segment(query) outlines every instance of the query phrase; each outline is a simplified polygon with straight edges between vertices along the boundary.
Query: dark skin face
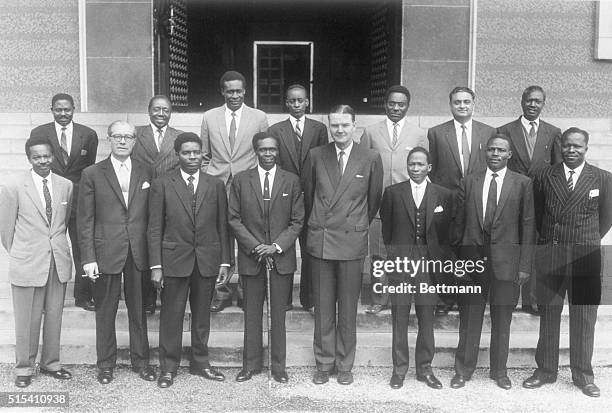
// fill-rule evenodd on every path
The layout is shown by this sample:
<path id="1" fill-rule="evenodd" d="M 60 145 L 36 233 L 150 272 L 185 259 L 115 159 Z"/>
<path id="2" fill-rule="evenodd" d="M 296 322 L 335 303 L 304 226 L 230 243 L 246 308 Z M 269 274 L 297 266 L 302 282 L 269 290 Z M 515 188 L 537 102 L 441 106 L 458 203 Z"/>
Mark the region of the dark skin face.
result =
<path id="1" fill-rule="evenodd" d="M 421 152 L 413 152 L 409 157 L 407 161 L 407 168 L 410 179 L 419 185 L 426 179 L 428 174 L 431 170 L 432 166 L 427 160 L 426 154 Z"/>
<path id="2" fill-rule="evenodd" d="M 586 138 L 580 133 L 572 133 L 562 140 L 561 147 L 562 155 L 564 162 L 570 169 L 574 169 L 579 166 L 584 162 L 586 153 L 588 149 L 588 146 L 586 142 Z"/>
<path id="3" fill-rule="evenodd" d="M 393 92 L 388 96 L 385 107 L 387 117 L 394 123 L 398 122 L 405 117 L 409 107 L 407 96 L 403 93 Z"/>
<path id="4" fill-rule="evenodd" d="M 151 123 L 160 129 L 164 127 L 168 124 L 171 117 L 172 111 L 171 105 L 166 99 L 162 98 L 157 98 L 152 101 L 148 112 L 150 119 Z"/>
<path id="5" fill-rule="evenodd" d="M 200 144 L 196 142 L 184 142 L 181 146 L 180 151 L 176 154 L 178 155 L 180 168 L 187 174 L 192 175 L 199 171 L 203 157 Z"/>
<path id="6" fill-rule="evenodd" d="M 53 160 L 53 156 L 52 151 L 50 146 L 45 144 L 35 145 L 30 147 L 30 153 L 28 157 L 28 160 L 32 166 L 33 171 L 37 174 L 42 177 L 47 177 L 51 170 L 51 164 Z"/>
<path id="7" fill-rule="evenodd" d="M 512 155 L 509 144 L 506 140 L 502 139 L 493 139 L 487 144 L 486 155 L 486 159 L 487 165 L 491 171 L 496 172 L 506 167 L 508 160 Z"/>
<path id="8" fill-rule="evenodd" d="M 232 80 L 222 83 L 224 84 L 223 89 L 220 91 L 224 98 L 228 108 L 232 111 L 239 110 L 243 103 L 246 91 L 245 92 L 244 86 L 241 80 Z"/>
<path id="9" fill-rule="evenodd" d="M 258 160 L 259 165 L 265 170 L 267 171 L 273 168 L 276 163 L 276 160 L 278 156 L 278 146 L 276 140 L 272 138 L 265 138 L 257 142 L 257 146 L 256 153 Z"/>
<path id="10" fill-rule="evenodd" d="M 305 91 L 299 88 L 294 88 L 287 92 L 285 104 L 289 111 L 292 116 L 299 119 L 304 115 L 306 110 L 309 105 L 309 101 L 307 97 Z"/>
<path id="11" fill-rule="evenodd" d="M 543 93 L 536 90 L 529 93 L 525 98 L 521 100 L 521 106 L 523 111 L 523 115 L 528 121 L 532 121 L 538 118 L 545 104 L 545 98 Z"/>
<path id="12" fill-rule="evenodd" d="M 62 126 L 66 126 L 72 121 L 74 112 L 74 108 L 72 104 L 67 100 L 61 99 L 58 100 L 52 105 L 51 110 L 55 121 Z"/>

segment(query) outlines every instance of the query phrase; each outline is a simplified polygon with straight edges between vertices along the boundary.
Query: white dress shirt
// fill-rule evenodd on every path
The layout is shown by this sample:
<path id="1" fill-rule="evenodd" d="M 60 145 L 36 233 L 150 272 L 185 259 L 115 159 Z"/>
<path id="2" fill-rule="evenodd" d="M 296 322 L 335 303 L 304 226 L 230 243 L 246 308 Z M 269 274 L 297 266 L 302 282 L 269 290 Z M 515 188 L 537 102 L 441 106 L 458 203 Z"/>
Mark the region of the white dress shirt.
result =
<path id="1" fill-rule="evenodd" d="M 527 120 L 524 116 L 521 116 L 520 120 L 522 125 L 527 133 L 528 136 L 531 129 L 530 121 L 531 122 L 535 122 L 535 130 L 536 136 L 539 129 L 539 117 L 536 119 L 532 121 Z"/>
<path id="2" fill-rule="evenodd" d="M 225 117 L 226 129 L 229 137 L 232 118 L 232 112 L 235 113 L 236 132 L 236 136 L 237 135 L 239 128 L 241 117 L 243 111 L 244 105 L 241 105 L 239 109 L 235 111 L 234 112 L 227 107 L 227 105 L 225 105 L 225 111 L 224 113 Z"/>
<path id="3" fill-rule="evenodd" d="M 150 125 L 152 129 L 155 144 L 158 150 L 158 152 L 162 150 L 161 149 L 158 139 L 158 130 L 161 129 L 162 133 L 162 142 L 165 137 L 168 125 L 164 126 L 165 127 L 159 128 L 151 123 Z"/>
<path id="4" fill-rule="evenodd" d="M 336 150 L 336 161 L 339 162 L 340 152 L 344 151 L 343 163 L 343 167 L 342 174 L 344 174 L 349 157 L 354 143 L 352 139 L 351 140 L 349 146 L 345 149 L 341 149 L 336 145 L 334 145 Z"/>
<path id="5" fill-rule="evenodd" d="M 73 123 L 72 121 L 64 128 L 66 128 L 65 132 L 66 138 L 67 152 L 70 156 L 72 142 L 73 132 Z M 58 141 L 59 142 L 61 148 L 61 131 L 63 127 L 59 123 L 55 122 L 54 123 Z"/>
<path id="6" fill-rule="evenodd" d="M 269 182 L 269 186 L 270 196 L 271 196 L 276 169 L 276 165 L 272 167 L 269 171 L 264 170 L 258 163 L 257 169 L 258 169 L 259 178 L 262 191 L 262 196 L 264 192 L 264 187 L 265 173 L 267 172 L 269 173 L 268 178 Z"/>
<path id="7" fill-rule="evenodd" d="M 389 135 L 390 141 L 390 143 L 393 143 L 393 128 L 394 122 L 393 122 L 388 118 L 386 118 L 386 124 Z M 406 120 L 405 116 L 404 118 L 397 122 L 397 134 L 398 140 L 401 133 L 402 129 L 406 121 Z"/>
<path id="8" fill-rule="evenodd" d="M 468 120 L 466 123 L 462 124 L 458 122 L 455 118 L 453 121 L 455 129 L 456 134 L 456 138 L 459 152 L 459 158 L 461 163 L 462 171 L 466 169 L 464 164 L 464 160 L 461 152 L 462 148 L 462 125 L 465 126 L 466 135 L 467 137 L 467 143 L 471 154 L 472 150 L 471 146 L 472 140 L 472 119 Z"/>
<path id="9" fill-rule="evenodd" d="M 486 209 L 488 197 L 489 188 L 491 183 L 493 171 L 492 172 L 488 167 L 485 174 L 485 180 L 484 180 L 482 196 L 483 214 L 483 223 L 484 221 L 484 217 L 486 213 Z M 495 172 L 497 174 L 496 181 L 497 186 L 496 203 L 499 203 L 499 200 L 502 188 L 504 178 L 507 171 L 507 167 Z"/>
<path id="10" fill-rule="evenodd" d="M 123 163 L 118 160 L 111 154 L 110 158 L 114 170 L 121 187 L 120 171 L 122 163 L 127 169 L 127 187 L 128 191 L 123 191 L 122 189 L 122 194 L 125 201 L 126 206 L 128 206 L 128 202 L 129 186 L 132 166 L 131 163 L 131 159 L 129 156 Z"/>
<path id="11" fill-rule="evenodd" d="M 412 193 L 413 199 L 417 207 L 418 208 L 419 208 L 423 199 L 427 184 L 427 179 L 426 179 L 420 184 L 418 184 L 411 179 L 410 178 L 410 182 Z"/>
<path id="12" fill-rule="evenodd" d="M 31 173 L 34 183 L 35 187 L 41 201 L 41 206 L 42 204 L 43 210 L 46 206 L 43 190 L 43 184 L 42 180 L 47 178 L 47 187 L 48 187 L 52 202 L 53 204 L 53 196 L 52 181 L 51 177 L 53 172 L 50 172 L 48 176 L 43 178 L 31 169 Z"/>
<path id="13" fill-rule="evenodd" d="M 305 127 L 304 128 L 306 117 L 307 116 L 302 116 L 299 120 L 301 135 L 302 136 L 303 136 Z M 296 123 L 298 119 L 290 115 L 289 118 L 289 120 L 291 124 L 294 131 L 296 131 Z"/>
<path id="14" fill-rule="evenodd" d="M 180 171 L 182 178 L 188 187 L 189 183 L 188 178 L 191 176 L 195 179 L 193 179 L 194 193 L 197 191 L 199 179 L 199 172 L 194 173 L 193 175 L 190 175 L 185 172 L 181 169 L 180 170 Z"/>
<path id="15" fill-rule="evenodd" d="M 584 160 L 581 165 L 580 165 L 574 169 L 573 168 L 574 173 L 572 177 L 573 184 L 573 188 L 571 189 L 576 189 L 576 184 L 585 164 Z M 566 180 L 567 181 L 570 175 L 569 171 L 571 170 L 564 162 L 563 164 L 564 172 Z"/>

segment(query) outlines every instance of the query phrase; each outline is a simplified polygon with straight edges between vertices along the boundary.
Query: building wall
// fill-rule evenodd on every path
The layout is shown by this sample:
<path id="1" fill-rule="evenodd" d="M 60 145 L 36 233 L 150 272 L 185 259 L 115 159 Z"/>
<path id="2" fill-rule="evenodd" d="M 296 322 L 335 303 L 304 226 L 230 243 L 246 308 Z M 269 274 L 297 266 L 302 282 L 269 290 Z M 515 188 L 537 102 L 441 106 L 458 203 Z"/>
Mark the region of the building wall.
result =
<path id="1" fill-rule="evenodd" d="M 49 110 L 51 95 L 61 91 L 71 94 L 75 99 L 78 108 L 80 91 L 79 80 L 79 38 L 78 5 L 77 0 L 22 0 L 18 1 L 2 0 L 0 4 L 0 85 L 0 112 L 39 112 Z"/>
<path id="2" fill-rule="evenodd" d="M 523 89 L 530 84 L 540 84 L 547 93 L 547 105 L 542 116 L 555 117 L 610 117 L 612 112 L 612 60 L 595 60 L 596 16 L 595 2 L 580 1 L 496 0 L 478 0 L 477 11 L 476 84 L 477 102 L 476 111 L 483 116 L 511 116 L 520 113 L 520 96 Z"/>

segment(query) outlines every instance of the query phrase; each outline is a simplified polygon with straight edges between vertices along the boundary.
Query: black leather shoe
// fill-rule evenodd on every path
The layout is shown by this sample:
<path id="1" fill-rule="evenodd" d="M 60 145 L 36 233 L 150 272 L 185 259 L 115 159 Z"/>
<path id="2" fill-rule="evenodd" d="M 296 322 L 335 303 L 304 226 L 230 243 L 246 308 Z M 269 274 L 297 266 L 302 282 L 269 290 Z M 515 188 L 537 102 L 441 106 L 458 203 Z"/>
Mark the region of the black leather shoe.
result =
<path id="1" fill-rule="evenodd" d="M 110 383 L 113 379 L 113 369 L 111 368 L 100 368 L 98 372 L 97 379 L 99 383 L 105 385 Z"/>
<path id="2" fill-rule="evenodd" d="M 17 376 L 15 380 L 15 386 L 20 388 L 24 388 L 29 386 L 31 383 L 31 376 Z"/>
<path id="3" fill-rule="evenodd" d="M 325 371 L 316 370 L 313 376 L 312 382 L 318 385 L 327 383 L 329 380 L 329 372 Z"/>
<path id="4" fill-rule="evenodd" d="M 499 387 L 505 390 L 510 390 L 512 386 L 511 380 L 506 376 L 498 378 L 496 378 L 494 379 L 498 387 Z"/>
<path id="5" fill-rule="evenodd" d="M 449 310 L 449 306 L 445 305 L 436 305 L 435 310 L 435 316 L 442 316 L 447 315 Z"/>
<path id="6" fill-rule="evenodd" d="M 367 308 L 365 311 L 366 313 L 371 315 L 375 315 L 383 311 L 388 309 L 388 307 L 380 304 L 375 304 L 367 307 Z"/>
<path id="7" fill-rule="evenodd" d="M 390 384 L 389 382 L 390 387 L 394 389 L 398 389 L 402 387 L 403 385 L 404 380 L 404 376 L 393 374 L 390 380 Z"/>
<path id="8" fill-rule="evenodd" d="M 133 371 L 138 373 L 140 378 L 146 381 L 155 381 L 157 377 L 156 378 L 156 373 L 154 367 L 150 365 L 140 368 L 132 368 Z"/>
<path id="9" fill-rule="evenodd" d="M 536 316 L 539 316 L 539 312 L 537 308 L 531 305 L 522 305 L 521 308 L 522 311 L 529 314 Z"/>
<path id="10" fill-rule="evenodd" d="M 242 369 L 237 375 L 235 380 L 238 382 L 242 382 L 250 380 L 253 376 L 261 373 L 261 370 L 250 370 Z"/>
<path id="11" fill-rule="evenodd" d="M 224 310 L 224 309 L 232 304 L 231 301 L 225 300 L 213 300 L 215 301 L 211 302 L 210 308 L 210 312 L 220 312 Z"/>
<path id="12" fill-rule="evenodd" d="M 87 311 L 95 311 L 95 304 L 93 300 L 75 300 L 75 305 L 76 307 L 80 307 Z"/>
<path id="13" fill-rule="evenodd" d="M 151 303 L 153 304 L 148 304 L 144 306 L 144 310 L 147 315 L 154 315 L 154 314 L 156 310 L 156 303 Z"/>
<path id="14" fill-rule="evenodd" d="M 161 373 L 157 381 L 158 387 L 163 388 L 167 388 L 173 385 L 173 380 L 176 375 L 176 373 L 165 372 L 161 372 Z"/>
<path id="15" fill-rule="evenodd" d="M 41 368 L 40 369 L 40 373 L 60 380 L 67 380 L 72 379 L 72 374 L 68 371 L 62 368 L 59 370 L 55 371 L 51 371 Z"/>
<path id="16" fill-rule="evenodd" d="M 454 389 L 458 389 L 464 387 L 467 380 L 469 382 L 469 378 L 459 374 L 455 374 L 451 380 L 450 385 L 450 387 Z"/>
<path id="17" fill-rule="evenodd" d="M 225 376 L 214 368 L 210 366 L 205 368 L 190 367 L 189 371 L 191 375 L 196 375 L 201 376 L 207 379 L 217 381 L 225 381 Z"/>
<path id="18" fill-rule="evenodd" d="M 435 389 L 441 389 L 443 386 L 441 382 L 433 374 L 423 375 L 417 375 L 416 377 L 417 381 L 424 382 L 429 387 Z"/>
<path id="19" fill-rule="evenodd" d="M 282 371 L 280 372 L 272 372 L 272 378 L 276 381 L 280 383 L 287 383 L 289 379 L 287 374 L 286 371 Z"/>
<path id="20" fill-rule="evenodd" d="M 590 383 L 583 386 L 582 387 L 582 393 L 590 397 L 600 397 L 600 389 L 594 383 Z"/>
<path id="21" fill-rule="evenodd" d="M 337 378 L 337 382 L 342 385 L 349 385 L 353 383 L 353 376 L 351 372 L 349 371 L 339 371 L 338 374 Z"/>
<path id="22" fill-rule="evenodd" d="M 535 374 L 525 380 L 522 385 L 524 388 L 531 389 L 539 388 L 545 384 L 549 383 L 553 383 L 557 380 L 552 379 L 548 379 L 543 377 L 537 376 Z"/>

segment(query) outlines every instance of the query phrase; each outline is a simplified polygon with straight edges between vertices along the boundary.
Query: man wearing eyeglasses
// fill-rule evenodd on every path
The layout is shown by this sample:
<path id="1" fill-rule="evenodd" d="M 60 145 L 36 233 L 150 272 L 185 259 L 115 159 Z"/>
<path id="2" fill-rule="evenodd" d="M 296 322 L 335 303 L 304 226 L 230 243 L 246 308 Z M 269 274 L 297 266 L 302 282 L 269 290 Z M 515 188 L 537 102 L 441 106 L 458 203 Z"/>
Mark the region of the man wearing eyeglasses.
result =
<path id="1" fill-rule="evenodd" d="M 130 355 L 132 368 L 143 380 L 152 381 L 156 379 L 155 371 L 149 364 L 149 348 L 142 290 L 142 272 L 148 269 L 147 242 L 146 236 L 148 209 L 148 197 L 152 174 L 148 167 L 132 159 L 131 155 L 135 142 L 135 128 L 125 121 L 115 121 L 108 127 L 108 138 L 111 148 L 111 155 L 106 159 L 84 170 L 80 181 L 79 204 L 77 214 L 77 225 L 83 268 L 87 277 L 94 281 L 94 296 L 96 304 L 96 345 L 98 374 L 97 379 L 102 385 L 112 382 L 117 355 L 117 346 L 115 328 L 115 319 L 121 292 L 121 274 L 123 274 L 125 300 L 128 312 L 129 326 Z"/>

